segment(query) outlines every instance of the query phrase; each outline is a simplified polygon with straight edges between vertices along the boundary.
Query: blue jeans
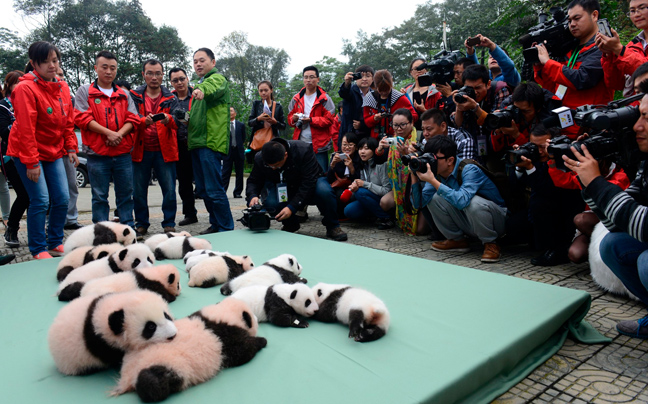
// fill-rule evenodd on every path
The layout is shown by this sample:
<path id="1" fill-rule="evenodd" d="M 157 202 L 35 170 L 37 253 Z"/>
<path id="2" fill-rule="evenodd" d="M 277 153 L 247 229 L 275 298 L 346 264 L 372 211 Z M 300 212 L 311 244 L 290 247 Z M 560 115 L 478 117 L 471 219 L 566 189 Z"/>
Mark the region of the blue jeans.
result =
<path id="1" fill-rule="evenodd" d="M 109 220 L 109 205 L 108 200 L 110 183 L 111 177 L 113 181 L 115 193 L 115 200 L 119 218 L 121 223 L 133 227 L 133 172 L 131 155 L 128 153 L 112 157 L 108 156 L 92 155 L 88 155 L 88 160 L 87 165 L 92 194 L 92 219 L 94 223 Z"/>
<path id="2" fill-rule="evenodd" d="M 600 252 L 602 260 L 623 283 L 627 289 L 631 292 L 645 304 L 648 305 L 648 244 L 640 241 L 632 237 L 627 233 L 610 233 L 605 236 L 600 245 Z"/>
<path id="3" fill-rule="evenodd" d="M 328 151 L 324 152 L 316 153 L 316 159 L 325 174 L 328 170 L 328 163 L 329 165 L 328 156 Z"/>
<path id="4" fill-rule="evenodd" d="M 195 186 L 195 192 L 197 196 L 202 198 L 206 208 L 210 216 L 210 223 L 218 232 L 233 230 L 234 225 L 229 203 L 222 181 L 221 173 L 223 154 L 212 150 L 206 147 L 202 147 L 191 151 L 193 163 Z"/>
<path id="5" fill-rule="evenodd" d="M 347 218 L 354 220 L 360 220 L 370 215 L 382 219 L 390 218 L 390 215 L 380 207 L 380 202 L 381 196 L 379 196 L 365 188 L 359 188 L 354 195 L 356 200 L 348 204 L 344 209 L 344 213 Z"/>
<path id="6" fill-rule="evenodd" d="M 64 164 L 62 158 L 52 162 L 39 162 L 41 173 L 36 183 L 27 178 L 27 167 L 14 156 L 13 160 L 30 200 L 27 212 L 28 245 L 32 256 L 57 247 L 62 244 L 64 235 L 63 228 L 65 224 L 69 198 L 67 179 Z M 50 207 L 48 228 L 45 234 L 46 220 L 48 207 Z"/>
<path id="7" fill-rule="evenodd" d="M 315 192 L 312 195 L 306 202 L 308 204 L 315 204 L 323 215 L 322 224 L 328 229 L 339 227 L 339 223 L 337 213 L 337 202 L 335 194 L 325 177 L 321 177 L 317 180 Z M 272 182 L 266 182 L 264 189 L 268 192 L 263 202 L 265 208 L 271 211 L 275 210 L 275 215 L 282 209 L 287 206 L 287 203 L 279 203 L 278 198 L 276 184 Z M 281 222 L 289 225 L 296 225 L 298 220 L 297 216 L 293 214 L 290 218 Z M 289 193 L 288 198 L 290 201 L 291 196 Z"/>
<path id="8" fill-rule="evenodd" d="M 133 162 L 133 195 L 135 222 L 136 227 L 148 228 L 150 225 L 149 220 L 148 197 L 148 188 L 151 177 L 151 169 L 155 170 L 155 173 L 163 195 L 162 209 L 163 215 L 162 227 L 175 227 L 175 218 L 177 209 L 176 194 L 176 162 L 165 163 L 161 151 L 148 151 L 144 150 L 141 162 Z"/>

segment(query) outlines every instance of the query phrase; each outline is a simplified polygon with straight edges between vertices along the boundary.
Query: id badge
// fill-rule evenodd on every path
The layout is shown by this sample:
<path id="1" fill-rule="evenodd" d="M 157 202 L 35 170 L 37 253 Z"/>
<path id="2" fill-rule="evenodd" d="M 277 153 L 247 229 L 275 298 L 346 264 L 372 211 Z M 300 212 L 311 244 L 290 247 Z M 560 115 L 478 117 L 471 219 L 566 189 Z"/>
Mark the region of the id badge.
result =
<path id="1" fill-rule="evenodd" d="M 487 154 L 487 140 L 486 136 L 480 135 L 482 136 L 477 136 L 478 156 L 486 156 Z"/>
<path id="2" fill-rule="evenodd" d="M 277 185 L 277 195 L 279 203 L 287 203 L 288 201 L 288 197 L 287 186 L 285 183 L 281 183 Z"/>
<path id="3" fill-rule="evenodd" d="M 567 90 L 567 87 L 563 85 L 559 85 L 556 91 L 555 95 L 561 100 L 563 100 L 564 97 Z"/>

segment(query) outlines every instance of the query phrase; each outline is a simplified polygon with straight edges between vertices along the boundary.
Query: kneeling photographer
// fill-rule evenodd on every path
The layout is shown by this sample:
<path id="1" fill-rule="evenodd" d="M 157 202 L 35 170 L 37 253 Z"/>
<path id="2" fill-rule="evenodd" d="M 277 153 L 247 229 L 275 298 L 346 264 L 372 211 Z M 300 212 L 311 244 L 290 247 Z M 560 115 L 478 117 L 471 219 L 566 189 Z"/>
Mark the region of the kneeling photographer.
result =
<path id="1" fill-rule="evenodd" d="M 300 229 L 299 219 L 293 214 L 310 204 L 315 204 L 323 215 L 322 223 L 327 229 L 326 236 L 337 241 L 347 241 L 347 234 L 340 228 L 337 213 L 337 205 L 334 192 L 327 180 L 315 156 L 312 146 L 308 143 L 297 140 L 287 140 L 279 138 L 273 138 L 270 142 L 266 143 L 255 157 L 253 169 L 247 181 L 246 192 L 246 198 L 249 208 L 259 204 L 261 195 L 265 195 L 263 199 L 264 207 L 269 211 L 277 211 L 275 219 L 283 223 L 282 231 L 293 232 Z"/>
<path id="2" fill-rule="evenodd" d="M 600 248 L 601 258 L 605 263 L 623 283 L 627 289 L 648 306 L 648 245 L 646 241 L 648 236 L 648 179 L 645 172 L 646 160 L 641 162 L 636 177 L 628 189 L 624 191 L 619 186 L 609 183 L 600 173 L 598 163 L 586 146 L 581 146 L 582 154 L 572 147 L 572 151 L 576 159 L 562 156 L 566 166 L 577 174 L 584 187 L 582 194 L 587 203 L 610 231 L 601 242 Z M 634 126 L 636 142 L 640 151 L 644 153 L 648 153 L 648 95 L 642 98 L 639 108 L 640 115 Z M 621 334 L 644 339 L 648 338 L 648 315 L 638 320 L 628 320 L 617 323 L 617 329 Z M 640 84 L 640 92 L 648 94 L 648 80 Z"/>

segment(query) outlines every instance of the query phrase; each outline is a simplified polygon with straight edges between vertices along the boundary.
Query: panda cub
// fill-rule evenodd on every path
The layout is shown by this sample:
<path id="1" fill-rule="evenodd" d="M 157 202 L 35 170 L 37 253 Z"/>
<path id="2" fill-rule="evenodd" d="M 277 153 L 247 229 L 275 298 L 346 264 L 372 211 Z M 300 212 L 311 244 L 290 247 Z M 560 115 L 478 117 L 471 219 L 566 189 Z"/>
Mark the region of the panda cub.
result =
<path id="1" fill-rule="evenodd" d="M 191 251 L 186 254 L 185 255 L 183 259 L 185 264 L 187 263 L 190 258 L 206 254 L 210 256 L 226 254 L 230 254 L 226 252 L 220 252 L 214 251 L 210 249 L 197 249 L 192 251 Z"/>
<path id="2" fill-rule="evenodd" d="M 201 260 L 193 266 L 189 266 L 190 262 L 195 259 L 207 255 L 203 254 L 196 257 L 191 258 L 187 264 L 187 272 L 189 272 L 189 279 L 188 286 L 195 287 L 209 288 L 225 282 L 236 277 L 253 268 L 254 264 L 249 256 L 232 256 L 228 254 L 211 256 Z"/>
<path id="3" fill-rule="evenodd" d="M 57 267 L 57 280 L 60 282 L 64 280 L 67 275 L 75 269 L 80 267 L 90 262 L 107 256 L 125 247 L 119 243 L 112 243 L 110 244 L 103 244 L 96 246 L 84 246 L 76 248 L 62 258 Z"/>
<path id="4" fill-rule="evenodd" d="M 154 250 L 155 258 L 159 260 L 170 259 L 181 259 L 189 252 L 198 249 L 211 249 L 211 244 L 206 240 L 201 238 L 181 236 L 182 237 L 172 237 L 160 243 Z"/>
<path id="5" fill-rule="evenodd" d="M 185 266 L 185 271 L 190 274 L 192 267 L 196 265 L 203 260 L 213 257 L 226 255 L 231 257 L 233 255 L 228 252 L 223 252 L 208 250 L 194 250 L 194 251 L 187 253 L 184 258 Z M 193 253 L 197 251 L 201 251 L 201 253 L 195 254 Z"/>
<path id="6" fill-rule="evenodd" d="M 350 330 L 349 337 L 359 342 L 367 342 L 377 340 L 386 334 L 390 323 L 390 315 L 383 301 L 368 291 L 346 285 L 318 283 L 312 289 L 319 308 L 313 318 L 325 322 L 339 322 L 349 325 Z"/>
<path id="7" fill-rule="evenodd" d="M 153 252 L 157 246 L 162 242 L 167 240 L 173 237 L 181 237 L 183 236 L 188 237 L 192 235 L 186 231 L 179 232 L 170 232 L 162 234 L 157 234 L 150 237 L 144 242 Z"/>
<path id="8" fill-rule="evenodd" d="M 116 293 L 140 289 L 145 290 L 149 290 L 158 294 L 169 303 L 175 301 L 176 297 L 180 294 L 180 275 L 178 269 L 171 264 L 157 266 L 122 272 L 89 281 L 82 288 L 80 292 L 80 296 L 97 296 L 109 293 Z"/>
<path id="9" fill-rule="evenodd" d="M 234 298 L 226 298 L 220 303 L 206 307 L 188 317 L 176 321 L 178 336 L 170 342 L 151 345 L 139 351 L 132 351 L 125 355 L 118 384 L 110 394 L 116 396 L 135 390 L 143 402 L 156 402 L 164 400 L 170 395 L 207 381 L 217 375 L 221 369 L 242 365 L 252 360 L 257 353 L 267 345 L 267 339 L 257 336 L 258 322 L 245 303 Z"/>
<path id="10" fill-rule="evenodd" d="M 318 305 L 311 289 L 306 285 L 301 283 L 291 284 L 281 283 L 269 287 L 258 285 L 251 286 L 240 289 L 231 295 L 231 297 L 245 301 L 250 307 L 252 311 L 257 317 L 259 322 L 263 322 L 267 321 L 278 326 L 285 327 L 306 328 L 309 324 L 307 321 L 299 319 L 296 314 L 306 317 L 312 317 L 318 309 Z"/>
<path id="11" fill-rule="evenodd" d="M 124 245 L 129 245 L 136 242 L 136 233 L 130 226 L 118 223 L 107 221 L 97 223 L 83 227 L 70 234 L 64 244 L 64 249 L 65 253 L 69 253 L 76 248 L 89 245 L 96 246 L 102 244 L 109 244 L 117 242 Z"/>
<path id="12" fill-rule="evenodd" d="M 269 286 L 280 283 L 307 283 L 306 279 L 299 277 L 302 271 L 302 267 L 294 256 L 289 254 L 283 254 L 272 259 L 260 266 L 252 269 L 225 283 L 221 288 L 221 293 L 227 296 L 244 287 L 255 285 L 262 285 Z"/>
<path id="13" fill-rule="evenodd" d="M 150 267 L 154 265 L 155 261 L 151 250 L 143 244 L 132 244 L 102 259 L 96 260 L 76 269 L 71 273 L 60 283 L 56 294 L 60 301 L 69 301 L 79 297 L 81 289 L 85 283 L 93 279 L 104 277 L 115 273 Z"/>
<path id="14" fill-rule="evenodd" d="M 72 302 L 60 310 L 49 330 L 48 337 L 49 350 L 59 371 L 66 375 L 79 375 L 91 373 L 120 364 L 126 351 L 141 349 L 151 343 L 170 341 L 176 336 L 177 330 L 168 309 L 167 303 L 157 294 L 147 291 L 134 291 L 130 292 L 102 295 L 98 297 L 83 297 Z"/>

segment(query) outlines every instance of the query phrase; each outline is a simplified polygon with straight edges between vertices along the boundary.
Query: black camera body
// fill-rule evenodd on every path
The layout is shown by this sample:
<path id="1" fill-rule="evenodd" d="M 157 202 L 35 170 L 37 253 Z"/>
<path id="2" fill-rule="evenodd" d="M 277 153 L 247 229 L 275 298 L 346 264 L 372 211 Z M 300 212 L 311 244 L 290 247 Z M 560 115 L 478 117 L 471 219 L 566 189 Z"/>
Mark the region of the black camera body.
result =
<path id="1" fill-rule="evenodd" d="M 474 88 L 469 86 L 464 86 L 459 89 L 455 95 L 455 101 L 458 103 L 462 104 L 468 101 L 465 97 L 469 97 L 476 101 L 476 94 Z"/>
<path id="2" fill-rule="evenodd" d="M 514 105 L 509 105 L 503 110 L 488 114 L 484 122 L 484 126 L 488 129 L 493 130 L 498 129 L 504 127 L 511 127 L 513 122 L 520 123 L 522 120 L 522 116 L 520 110 Z"/>
<path id="3" fill-rule="evenodd" d="M 511 164 L 516 165 L 523 162 L 521 157 L 525 157 L 535 163 L 539 162 L 540 160 L 539 148 L 536 144 L 529 142 L 522 145 L 516 150 L 512 150 L 508 151 L 508 159 Z"/>
<path id="4" fill-rule="evenodd" d="M 550 144 L 547 149 L 548 153 L 553 156 L 557 168 L 566 172 L 568 170 L 562 157 L 564 155 L 573 160 L 577 160 L 571 149 L 572 146 L 581 154 L 583 154 L 582 146 L 585 145 L 590 154 L 598 160 L 609 157 L 613 157 L 617 155 L 619 150 L 619 142 L 613 137 L 607 137 L 599 135 L 595 135 L 582 140 L 573 142 L 565 136 L 560 136 L 551 140 Z"/>
<path id="5" fill-rule="evenodd" d="M 401 157 L 401 161 L 404 166 L 409 166 L 410 162 L 414 159 L 419 157 L 422 153 L 419 151 L 402 156 Z"/>
<path id="6" fill-rule="evenodd" d="M 425 173 L 427 172 L 427 164 L 429 164 L 432 173 L 436 175 L 438 166 L 438 161 L 435 155 L 430 153 L 425 153 L 418 156 L 407 155 L 410 156 L 408 167 L 414 172 Z"/>
<path id="7" fill-rule="evenodd" d="M 417 70 L 429 69 L 428 72 L 418 77 L 418 82 L 420 86 L 429 86 L 433 84 L 447 84 L 451 82 L 454 77 L 454 65 L 458 59 L 464 56 L 458 51 L 450 51 L 444 50 L 434 55 L 432 61 L 418 65 Z"/>
<path id="8" fill-rule="evenodd" d="M 268 211 L 260 204 L 257 204 L 244 210 L 243 211 L 243 217 L 239 221 L 245 226 L 254 231 L 262 231 L 270 229 L 271 217 Z"/>
<path id="9" fill-rule="evenodd" d="M 354 72 L 352 78 L 353 82 L 354 81 L 362 79 L 362 72 Z"/>
<path id="10" fill-rule="evenodd" d="M 577 39 L 573 37 L 568 27 L 567 15 L 564 10 L 559 7 L 549 8 L 553 18 L 548 19 L 548 14 L 543 12 L 538 15 L 538 24 L 530 28 L 528 33 L 519 38 L 519 42 L 525 50 L 532 48 L 533 43 L 544 44 L 550 56 L 555 57 L 561 57 L 566 55 L 568 51 L 573 49 L 577 43 Z M 530 51 L 525 51 L 525 57 L 531 56 L 534 53 Z M 537 60 L 529 60 L 524 59 L 529 63 L 537 62 Z M 537 50 L 534 55 L 537 59 Z"/>
<path id="11" fill-rule="evenodd" d="M 189 112 L 181 108 L 172 111 L 173 118 L 181 122 L 188 122 L 189 120 Z"/>

